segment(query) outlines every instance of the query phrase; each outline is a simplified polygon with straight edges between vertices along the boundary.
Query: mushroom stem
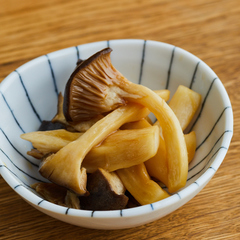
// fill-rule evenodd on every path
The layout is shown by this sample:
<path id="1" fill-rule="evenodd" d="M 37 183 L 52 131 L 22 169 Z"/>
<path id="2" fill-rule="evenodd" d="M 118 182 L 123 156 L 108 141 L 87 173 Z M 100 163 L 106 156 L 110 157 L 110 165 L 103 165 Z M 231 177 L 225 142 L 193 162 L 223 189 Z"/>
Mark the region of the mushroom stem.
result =
<path id="1" fill-rule="evenodd" d="M 85 168 L 81 168 L 82 161 L 86 155 L 91 149 L 93 147 L 103 140 L 111 133 L 118 129 L 122 125 L 127 122 L 136 121 L 146 116 L 150 113 L 148 109 L 138 104 L 131 103 L 125 106 L 120 107 L 112 112 L 96 123 L 88 130 L 81 136 L 76 140 L 70 143 L 64 147 L 55 154 L 53 154 L 44 160 L 40 166 L 39 170 L 43 177 L 44 177 L 55 183 L 65 187 L 72 190 L 78 194 L 83 195 L 87 192 L 86 187 L 86 183 L 87 177 Z"/>
<path id="2" fill-rule="evenodd" d="M 132 83 L 130 84 L 124 85 L 124 91 L 133 93 L 133 89 L 138 95 L 142 94 L 142 98 L 128 98 L 129 101 L 139 103 L 146 107 L 155 115 L 159 122 L 162 127 L 163 136 L 165 140 L 168 159 L 168 165 L 169 169 L 168 178 L 168 190 L 172 193 L 176 191 L 185 186 L 187 178 L 188 170 L 188 155 L 185 141 L 183 132 L 179 122 L 176 116 L 168 105 L 164 100 L 151 90 L 141 85 Z"/>
<path id="3" fill-rule="evenodd" d="M 169 172 L 168 175 L 168 190 L 172 193 L 176 191 L 185 186 L 187 178 L 188 170 L 188 157 L 186 145 L 183 132 L 179 121 L 177 117 L 172 110 L 164 100 L 156 93 L 150 89 L 142 85 L 132 83 L 127 79 L 111 64 L 110 55 L 110 51 L 103 51 L 100 59 L 106 64 L 104 70 L 107 77 L 111 76 L 110 81 L 108 77 L 108 80 L 114 87 L 109 87 L 109 91 L 108 95 L 113 95 L 109 93 L 113 90 L 121 98 L 128 102 L 133 102 L 141 104 L 149 109 L 155 116 L 159 122 L 162 127 L 163 131 L 163 136 L 166 142 L 166 147 L 168 159 Z M 94 84 L 94 81 L 91 82 Z"/>
<path id="4" fill-rule="evenodd" d="M 159 146 L 159 128 L 156 126 L 151 126 L 151 124 L 148 128 L 144 128 L 136 130 L 121 130 L 117 131 L 106 138 L 100 146 L 92 148 L 83 161 L 82 166 L 87 169 L 87 173 L 91 173 L 95 171 L 99 168 L 107 170 L 110 172 L 114 171 L 118 169 L 130 167 L 146 161 L 157 153 Z"/>
<path id="5" fill-rule="evenodd" d="M 141 205 L 150 204 L 152 203 L 163 199 L 169 197 L 169 194 L 160 187 L 157 183 L 152 180 L 151 179 L 148 173 L 144 164 L 145 163 L 142 163 L 128 168 L 120 169 L 116 171 L 121 180 L 126 188 L 131 194 Z"/>

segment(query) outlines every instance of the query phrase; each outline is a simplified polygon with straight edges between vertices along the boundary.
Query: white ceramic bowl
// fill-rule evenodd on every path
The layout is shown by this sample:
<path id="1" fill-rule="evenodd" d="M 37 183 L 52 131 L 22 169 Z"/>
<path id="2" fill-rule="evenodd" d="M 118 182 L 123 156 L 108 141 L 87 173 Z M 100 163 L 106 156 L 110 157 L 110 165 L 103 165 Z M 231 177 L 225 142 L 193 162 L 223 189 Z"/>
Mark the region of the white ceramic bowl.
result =
<path id="1" fill-rule="evenodd" d="M 156 220 L 174 211 L 189 201 L 206 185 L 216 172 L 223 160 L 229 147 L 233 132 L 233 114 L 229 98 L 221 82 L 215 73 L 202 61 L 188 52 L 175 46 L 159 42 L 139 40 L 112 40 L 80 45 L 48 54 L 35 59 L 23 65 L 10 74 L 0 85 L 0 151 L 0 171 L 3 178 L 20 196 L 37 209 L 57 219 L 76 225 L 89 228 L 104 229 L 118 229 L 134 227 Z M 200 111 L 192 125 L 192 129 L 197 133 L 197 148 L 195 158 L 190 164 L 187 183 L 185 187 L 168 198 L 151 204 L 125 210 L 107 211 L 88 211 L 71 209 L 56 205 L 44 200 L 30 187 L 33 183 L 44 180 L 38 172 L 38 161 L 28 156 L 26 152 L 31 149 L 31 144 L 21 139 L 20 135 L 26 132 L 35 131 L 39 126 L 42 120 L 49 120 L 55 115 L 57 107 L 57 96 L 60 91 L 64 92 L 66 81 L 75 67 L 78 58 L 84 59 L 107 46 L 112 48 L 111 58 L 114 66 L 131 81 L 145 85 L 152 89 L 169 89 L 173 95 L 179 84 L 189 87 L 202 95 L 202 103 Z"/>

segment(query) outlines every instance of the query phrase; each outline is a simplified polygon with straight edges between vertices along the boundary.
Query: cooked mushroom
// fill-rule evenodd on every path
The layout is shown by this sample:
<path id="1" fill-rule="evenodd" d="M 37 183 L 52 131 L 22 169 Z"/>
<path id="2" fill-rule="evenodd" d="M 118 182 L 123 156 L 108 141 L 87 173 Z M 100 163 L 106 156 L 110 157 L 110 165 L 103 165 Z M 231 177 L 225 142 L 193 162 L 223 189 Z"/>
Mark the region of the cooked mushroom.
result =
<path id="1" fill-rule="evenodd" d="M 49 122 L 49 125 L 56 125 L 56 129 L 55 127 L 56 130 L 58 125 L 59 127 L 59 129 L 66 129 L 68 131 L 74 132 L 78 131 L 77 129 L 72 126 L 71 125 L 65 118 L 64 114 L 63 113 L 63 99 L 64 99 L 62 94 L 61 91 L 58 95 L 58 99 L 57 112 L 56 114 L 51 121 L 47 121 Z M 49 130 L 51 130 L 50 128 Z M 60 127 L 61 126 L 63 127 Z"/>
<path id="2" fill-rule="evenodd" d="M 128 198 L 125 194 L 125 188 L 116 173 L 110 173 L 100 168 L 98 170 L 91 174 L 88 178 L 87 188 L 90 194 L 86 197 L 80 197 L 81 209 L 90 210 L 116 210 L 123 209 L 127 206 Z"/>
<path id="3" fill-rule="evenodd" d="M 103 117 L 102 115 L 98 115 L 86 121 L 82 121 L 75 123 L 71 122 L 67 122 L 67 121 L 63 113 L 63 105 L 64 99 L 61 93 L 59 93 L 58 97 L 58 101 L 57 112 L 53 119 L 50 121 L 48 121 L 50 126 L 52 125 L 57 127 L 54 128 L 62 128 L 72 132 L 78 131 L 79 132 L 83 132 L 87 131 L 90 127 Z M 47 128 L 46 130 L 48 130 Z"/>
<path id="4" fill-rule="evenodd" d="M 151 180 L 151 179 L 148 173 L 144 164 L 145 163 L 142 163 L 128 168 L 120 169 L 116 171 L 119 177 L 123 183 L 126 188 L 131 194 L 141 205 L 150 204 L 152 203 L 163 199 L 169 197 L 169 194 L 158 185 L 155 181 Z"/>
<path id="5" fill-rule="evenodd" d="M 50 202 L 63 206 L 65 206 L 65 197 L 67 193 L 67 189 L 52 183 L 46 183 L 40 182 L 32 185 L 32 188 L 36 190 L 37 193 L 41 195 L 44 199 Z"/>
<path id="6" fill-rule="evenodd" d="M 58 101 L 57 112 L 53 119 L 50 121 L 54 122 L 52 123 L 59 122 L 63 124 L 67 124 L 68 126 L 68 124 L 63 113 L 63 103 L 64 99 L 62 94 L 61 91 L 58 95 Z"/>
<path id="7" fill-rule="evenodd" d="M 82 133 L 76 132 L 70 132 L 64 129 L 57 129 L 59 130 L 45 131 L 38 131 L 21 134 L 21 138 L 23 139 L 31 142 L 34 148 L 38 150 L 39 152 L 43 154 L 52 153 L 56 153 L 60 149 L 65 146 L 69 143 L 75 140 L 80 136 L 82 135 Z M 37 153 L 35 149 L 34 154 L 35 153 Z"/>
<path id="8" fill-rule="evenodd" d="M 83 196 L 86 192 L 86 182 L 87 180 L 86 169 L 81 167 L 82 162 L 87 153 L 95 146 L 101 142 L 110 134 L 115 131 L 126 122 L 135 121 L 147 116 L 149 114 L 149 110 L 141 105 L 135 104 L 127 104 L 129 105 L 120 107 L 109 114 L 92 126 L 89 130 L 84 133 L 76 140 L 67 144 L 66 146 L 62 148 L 56 153 L 51 155 L 44 160 L 42 162 L 40 166 L 39 171 L 42 176 L 59 185 L 70 189 L 76 193 Z"/>
<path id="9" fill-rule="evenodd" d="M 110 135 L 101 143 L 91 149 L 84 159 L 82 165 L 86 169 L 88 173 L 96 171 L 99 168 L 103 168 L 111 172 L 121 168 L 129 167 L 145 161 L 155 155 L 159 146 L 159 128 L 156 126 L 151 126 L 149 123 L 148 128 L 146 128 L 135 130 L 119 130 Z M 28 154 L 38 159 L 42 159 L 44 155 L 51 153 L 55 153 L 71 142 L 78 139 L 83 133 L 73 132 L 69 132 L 65 130 L 55 130 L 40 132 L 39 131 L 22 134 L 20 138 L 30 141 L 34 148 Z"/>
<path id="10" fill-rule="evenodd" d="M 82 165 L 87 171 L 89 173 L 96 171 L 98 168 L 102 168 L 110 172 L 114 171 L 118 169 L 130 167 L 146 161 L 157 153 L 159 146 L 159 128 L 156 126 L 149 126 L 151 127 L 134 130 L 119 130 L 109 136 L 97 147 L 92 148 L 90 152 L 86 156 L 83 161 Z"/>
<path id="11" fill-rule="evenodd" d="M 69 207 L 69 208 L 80 209 L 80 202 L 78 196 L 74 193 L 64 188 L 53 183 L 47 183 L 39 182 L 32 185 L 32 187 L 34 190 L 46 200 L 50 202 L 54 203 L 58 205 Z"/>
<path id="12" fill-rule="evenodd" d="M 44 154 L 38 150 L 33 148 L 33 150 L 32 148 L 29 152 L 28 150 L 27 153 L 28 155 L 33 157 L 37 159 L 42 159 L 44 156 Z"/>
<path id="13" fill-rule="evenodd" d="M 163 135 L 166 142 L 168 157 L 169 172 L 168 176 L 169 180 L 169 192 L 175 192 L 186 184 L 188 169 L 188 155 L 183 133 L 179 122 L 177 118 L 165 101 L 150 89 L 141 85 L 135 84 L 127 80 L 111 63 L 110 54 L 113 49 L 106 48 L 79 64 L 70 77 L 65 89 L 63 109 L 65 117 L 68 121 L 77 122 L 94 117 L 95 116 L 110 111 L 127 102 L 135 102 L 148 108 L 157 118 L 163 128 Z"/>
<path id="14" fill-rule="evenodd" d="M 70 208 L 79 209 L 80 209 L 80 203 L 79 199 L 77 195 L 71 191 L 67 190 L 67 192 L 65 198 L 65 203 L 66 207 Z"/>
<path id="15" fill-rule="evenodd" d="M 121 104 L 123 104 L 126 102 L 114 91 L 116 90 L 111 91 L 111 87 L 113 87 L 112 80 L 116 74 L 107 66 L 111 65 L 107 61 L 111 60 L 105 56 L 110 53 L 112 49 L 108 48 L 95 54 L 86 60 L 81 62 L 81 64 L 78 64 L 76 68 L 70 77 L 65 88 L 63 108 L 64 114 L 68 122 L 75 122 L 84 121 L 96 116 L 102 113 L 108 112 L 114 109 Z"/>
<path id="16" fill-rule="evenodd" d="M 76 66 L 77 64 L 77 66 L 81 64 L 83 61 L 82 59 L 78 59 Z"/>

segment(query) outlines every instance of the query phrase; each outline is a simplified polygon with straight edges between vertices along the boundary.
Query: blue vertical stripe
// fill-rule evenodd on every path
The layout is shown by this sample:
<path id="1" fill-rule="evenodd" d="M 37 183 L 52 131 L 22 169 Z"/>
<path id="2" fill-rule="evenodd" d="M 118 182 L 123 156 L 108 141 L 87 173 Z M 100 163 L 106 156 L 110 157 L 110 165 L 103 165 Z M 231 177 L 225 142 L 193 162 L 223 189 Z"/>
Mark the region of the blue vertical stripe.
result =
<path id="1" fill-rule="evenodd" d="M 145 50 L 147 41 L 145 40 L 144 40 L 142 52 L 141 64 L 140 69 L 139 79 L 138 84 L 141 84 L 142 80 L 143 67 L 145 58 Z"/>
<path id="2" fill-rule="evenodd" d="M 165 89 L 168 89 L 169 87 L 170 78 L 172 66 L 175 52 L 176 47 L 174 47 L 172 51 L 172 53 L 169 66 L 168 71 L 166 84 Z"/>
<path id="3" fill-rule="evenodd" d="M 25 132 L 18 121 L 13 112 L 13 111 L 9 105 L 5 97 L 1 91 L 1 94 L 4 100 L 12 115 L 16 123 L 23 133 L 25 133 Z"/>
<path id="4" fill-rule="evenodd" d="M 204 99 L 202 103 L 201 108 L 198 115 L 196 119 L 192 125 L 189 131 L 190 132 L 191 132 L 198 120 L 200 118 L 204 107 L 207 99 L 211 90 L 213 85 L 217 78 L 214 78 L 212 81 L 210 86 Z"/>
<path id="5" fill-rule="evenodd" d="M 50 59 L 48 55 L 45 55 L 47 58 L 51 73 L 54 86 L 54 89 L 57 96 L 58 98 L 58 90 L 56 82 L 56 80 L 53 68 L 52 69 L 52 65 Z"/>
<path id="6" fill-rule="evenodd" d="M 38 181 L 38 182 L 42 182 L 42 181 L 30 175 L 26 172 L 24 171 L 16 165 L 4 151 L 0 148 L 0 151 L 5 155 L 15 168 L 16 168 L 21 172 L 32 179 Z"/>
<path id="7" fill-rule="evenodd" d="M 194 70 L 194 71 L 191 81 L 189 88 L 192 89 L 193 84 L 195 80 L 196 75 L 198 68 L 198 67 L 200 63 L 201 62 L 198 62 Z"/>
<path id="8" fill-rule="evenodd" d="M 196 150 L 198 150 L 204 143 L 209 137 L 213 131 L 217 124 L 220 120 L 222 117 L 224 113 L 227 109 L 231 108 L 229 105 L 227 108 L 226 106 L 220 115 L 212 128 L 205 138 L 199 145 L 200 146 L 197 146 Z"/>
<path id="9" fill-rule="evenodd" d="M 26 95 L 30 105 L 33 111 L 37 117 L 40 122 L 42 122 L 42 121 L 34 106 L 33 105 L 33 104 L 30 98 L 27 90 L 23 82 L 22 78 L 20 74 L 16 69 L 15 71 L 18 75 L 21 83 Z"/>
<path id="10" fill-rule="evenodd" d="M 27 161 L 32 165 L 36 167 L 38 167 L 38 165 L 34 163 L 33 163 L 22 154 L 13 144 L 8 137 L 4 131 L 0 128 L 0 130 L 3 134 L 9 143 L 16 152 L 20 155 Z"/>

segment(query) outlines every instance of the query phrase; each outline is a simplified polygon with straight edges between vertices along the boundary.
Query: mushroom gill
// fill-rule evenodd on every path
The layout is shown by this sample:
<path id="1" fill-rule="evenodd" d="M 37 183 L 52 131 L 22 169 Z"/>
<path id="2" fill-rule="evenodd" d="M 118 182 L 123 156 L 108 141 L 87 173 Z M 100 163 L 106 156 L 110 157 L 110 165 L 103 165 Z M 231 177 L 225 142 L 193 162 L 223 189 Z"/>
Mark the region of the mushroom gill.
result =
<path id="1" fill-rule="evenodd" d="M 102 113 L 108 112 L 125 103 L 124 99 L 119 95 L 114 87 L 113 80 L 116 76 L 115 70 L 110 68 L 107 66 L 111 66 L 110 59 L 108 56 L 112 50 L 109 48 L 107 48 L 99 52 L 98 52 L 86 60 L 78 64 L 76 68 L 70 77 L 65 88 L 63 108 L 64 114 L 66 119 L 70 122 L 77 122 L 81 121 L 88 120 Z"/>

